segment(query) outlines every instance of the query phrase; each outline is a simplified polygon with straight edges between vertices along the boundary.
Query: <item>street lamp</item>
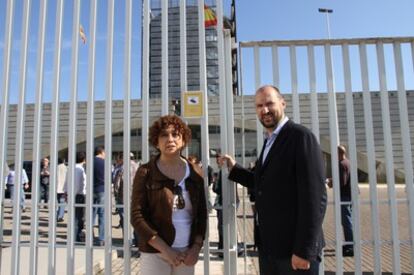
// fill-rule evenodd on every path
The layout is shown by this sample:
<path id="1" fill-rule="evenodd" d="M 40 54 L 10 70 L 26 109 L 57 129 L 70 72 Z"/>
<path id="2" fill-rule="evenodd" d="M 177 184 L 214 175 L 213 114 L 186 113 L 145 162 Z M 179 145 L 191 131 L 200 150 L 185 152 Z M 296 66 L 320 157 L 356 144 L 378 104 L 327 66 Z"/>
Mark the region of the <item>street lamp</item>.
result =
<path id="1" fill-rule="evenodd" d="M 317 10 L 321 13 L 325 13 L 326 15 L 327 29 L 328 35 L 328 39 L 331 39 L 330 27 L 329 16 L 330 13 L 333 13 L 333 9 L 321 8 L 320 8 Z"/>

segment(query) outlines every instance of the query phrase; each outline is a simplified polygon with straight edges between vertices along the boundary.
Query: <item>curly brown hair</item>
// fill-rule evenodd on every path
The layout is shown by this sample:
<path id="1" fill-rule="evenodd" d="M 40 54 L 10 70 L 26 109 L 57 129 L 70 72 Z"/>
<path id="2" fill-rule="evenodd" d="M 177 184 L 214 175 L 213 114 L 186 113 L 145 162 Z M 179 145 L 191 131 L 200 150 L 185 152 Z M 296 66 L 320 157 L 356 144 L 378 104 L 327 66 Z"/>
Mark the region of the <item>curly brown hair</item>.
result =
<path id="1" fill-rule="evenodd" d="M 158 139 L 162 131 L 166 129 L 170 126 L 173 126 L 176 131 L 181 135 L 185 147 L 190 142 L 191 138 L 191 131 L 189 127 L 183 122 L 181 118 L 175 115 L 166 115 L 161 117 L 153 123 L 149 130 L 149 142 L 153 147 L 157 149 L 158 143 Z"/>

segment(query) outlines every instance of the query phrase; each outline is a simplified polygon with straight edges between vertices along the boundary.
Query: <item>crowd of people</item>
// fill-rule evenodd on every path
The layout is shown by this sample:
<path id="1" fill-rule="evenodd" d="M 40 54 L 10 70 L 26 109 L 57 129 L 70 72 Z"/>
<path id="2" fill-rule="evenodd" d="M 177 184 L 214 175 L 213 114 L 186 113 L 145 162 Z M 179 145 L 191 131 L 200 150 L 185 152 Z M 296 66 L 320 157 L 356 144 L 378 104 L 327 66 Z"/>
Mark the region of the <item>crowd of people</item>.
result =
<path id="1" fill-rule="evenodd" d="M 278 88 L 270 85 L 264 85 L 257 90 L 255 96 L 256 115 L 265 129 L 265 140 L 259 158 L 246 169 L 238 164 L 234 157 L 226 154 L 216 154 L 216 160 L 219 171 L 214 174 L 212 167 L 208 166 L 208 181 L 216 195 L 215 203 L 211 203 L 209 193 L 205 193 L 202 164 L 196 156 L 184 157 L 183 151 L 191 140 L 191 130 L 177 115 L 162 116 L 153 123 L 149 130 L 149 141 L 157 152 L 147 163 L 140 165 L 134 161 L 134 155 L 129 153 L 130 178 L 127 186 L 132 187 L 131 206 L 131 223 L 134 229 L 134 239 L 141 253 L 141 274 L 194 274 L 194 268 L 204 243 L 209 209 L 217 209 L 219 239 L 218 248 L 222 254 L 223 240 L 222 169 L 229 169 L 229 180 L 248 187 L 250 199 L 255 202 L 253 210 L 255 221 L 255 242 L 259 256 L 260 274 L 318 274 L 322 250 L 325 244 L 322 225 L 327 205 L 326 184 L 332 188 L 332 179 L 326 177 L 321 148 L 316 138 L 310 130 L 290 120 L 285 113 L 286 103 Z M 75 176 L 72 183 L 68 182 L 67 169 L 63 160 L 59 160 L 56 193 L 58 204 L 56 212 L 58 222 L 63 222 L 69 186 L 73 185 L 76 204 L 84 205 L 86 192 L 86 154 L 79 151 L 76 156 Z M 350 186 L 350 167 L 345 148 L 342 144 L 338 147 L 341 200 L 348 202 L 341 205 L 345 242 L 343 256 L 353 256 L 352 209 Z M 97 146 L 93 166 L 93 221 L 97 215 L 99 232 L 95 240 L 97 245 L 104 245 L 105 209 L 105 152 L 103 146 Z M 124 157 L 122 153 L 115 158 L 112 174 L 113 190 L 116 212 L 119 216 L 119 228 L 124 228 Z M 39 202 L 43 200 L 45 208 L 49 199 L 50 172 L 48 159 L 44 158 L 41 163 L 39 184 L 40 192 Z M 82 231 L 84 227 L 85 207 L 77 205 L 75 211 L 75 234 L 77 243 L 83 241 Z M 13 198 L 15 175 L 14 167 L 10 165 L 6 180 L 6 185 Z M 24 212 L 24 184 L 28 183 L 27 174 L 22 170 L 21 208 Z"/>

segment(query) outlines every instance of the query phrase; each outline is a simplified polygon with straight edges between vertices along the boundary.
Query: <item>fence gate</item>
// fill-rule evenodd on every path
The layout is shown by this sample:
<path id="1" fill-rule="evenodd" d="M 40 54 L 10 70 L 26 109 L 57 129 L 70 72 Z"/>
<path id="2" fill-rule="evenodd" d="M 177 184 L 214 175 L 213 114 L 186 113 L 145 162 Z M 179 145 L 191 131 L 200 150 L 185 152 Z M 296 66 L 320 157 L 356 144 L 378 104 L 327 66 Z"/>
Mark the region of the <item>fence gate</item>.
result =
<path id="1" fill-rule="evenodd" d="M 93 274 L 98 268 L 106 274 L 114 273 L 120 265 L 124 274 L 137 272 L 136 249 L 133 245 L 133 233 L 130 224 L 130 188 L 123 189 L 123 205 L 113 201 L 111 170 L 117 152 L 123 152 L 124 178 L 127 183 L 130 177 L 130 151 L 144 162 L 149 161 L 148 127 L 153 119 L 171 112 L 171 93 L 176 87 L 170 84 L 169 34 L 179 29 L 180 93 L 190 90 L 195 81 L 187 78 L 187 9 L 197 16 L 198 90 L 202 92 L 203 114 L 200 118 L 186 120 L 191 125 L 200 125 L 201 156 L 205 177 L 205 187 L 208 192 L 207 170 L 210 158 L 208 115 L 206 36 L 216 43 L 215 59 L 221 57 L 216 66 L 221 78 L 212 87 L 217 91 L 223 91 L 217 104 L 221 112 L 227 112 L 220 118 L 232 117 L 232 100 L 231 85 L 226 84 L 231 78 L 231 62 L 229 58 L 232 47 L 228 31 L 223 28 L 223 2 L 216 1 L 217 26 L 207 34 L 204 17 L 206 7 L 203 0 L 193 1 L 134 1 L 130 0 L 122 1 L 33 1 L 5 1 L 5 16 L 0 19 L 5 28 L 4 37 L 0 37 L 0 47 L 3 51 L 1 61 L 0 124 L 0 176 L 1 182 L 14 171 L 14 192 L 10 199 L 4 188 L 0 188 L 0 269 L 2 274 L 76 274 L 80 273 Z M 237 251 L 235 221 L 234 188 L 224 189 L 226 196 L 224 201 L 229 207 L 225 209 L 225 245 L 224 258 L 226 274 L 235 274 Z M 93 180 L 94 149 L 97 144 L 105 146 L 105 189 L 103 203 L 94 203 Z M 76 191 L 74 185 L 76 154 L 80 151 L 86 151 L 86 198 L 84 203 L 75 202 Z M 61 156 L 67 157 L 67 202 L 57 200 L 58 161 Z M 149 58 L 153 52 L 160 53 L 160 81 L 160 99 L 150 99 L 150 89 L 154 88 L 150 82 L 150 75 L 158 65 Z M 85 207 L 84 241 L 77 242 L 75 234 L 75 207 Z M 230 130 L 219 140 L 226 152 L 233 152 L 232 120 L 221 119 L 222 127 Z M 104 242 L 96 243 L 97 230 L 94 219 L 93 209 L 104 208 Z M 41 160 L 48 157 L 50 161 L 50 184 L 41 190 Z M 122 230 L 115 231 L 113 211 L 123 211 Z M 210 256 L 204 256 L 199 265 L 204 274 L 210 274 Z M 140 18 L 134 11 L 142 11 L 142 29 L 134 32 L 134 18 Z M 67 212 L 64 223 L 56 215 L 57 207 L 65 207 Z M 134 76 L 137 62 L 142 69 L 142 77 L 140 83 Z M 25 173 L 31 179 L 29 191 L 20 188 L 25 182 Z M 207 234 L 202 255 L 209 255 L 209 234 Z M 160 49 L 150 48 L 151 38 L 160 40 Z M 179 24 L 172 25 L 169 16 L 177 11 Z M 151 29 L 157 26 L 158 19 L 160 29 L 155 35 Z M 135 51 L 140 52 L 142 58 L 137 60 Z M 45 189 L 49 194 L 49 199 L 43 197 Z M 13 67 L 18 60 L 18 71 Z"/>
<path id="2" fill-rule="evenodd" d="M 204 114 L 199 118 L 186 120 L 191 125 L 200 125 L 199 143 L 205 178 L 205 189 L 208 190 L 207 173 L 212 143 L 223 152 L 232 154 L 245 164 L 260 152 L 263 130 L 255 118 L 253 92 L 259 85 L 271 83 L 280 87 L 288 103 L 288 117 L 311 128 L 321 143 L 334 184 L 324 226 L 327 242 L 324 258 L 324 269 L 340 274 L 344 271 L 375 272 L 412 273 L 414 262 L 413 244 L 414 216 L 413 163 L 412 154 L 414 107 L 413 79 L 414 38 L 387 38 L 332 40 L 239 42 L 239 65 L 242 96 L 232 96 L 232 43 L 229 31 L 223 28 L 223 1 L 216 0 L 217 27 L 211 36 L 205 34 L 204 0 L 158 1 L 160 49 L 151 49 L 151 20 L 155 21 L 155 10 L 149 0 L 101 1 L 7 1 L 0 26 L 4 26 L 4 36 L 0 38 L 1 59 L 0 120 L 0 183 L 14 170 L 14 184 L 12 200 L 6 197 L 5 189 L 0 187 L 0 269 L 2 274 L 93 274 L 101 259 L 100 270 L 109 275 L 122 265 L 124 275 L 135 272 L 137 249 L 132 246 L 132 229 L 130 225 L 130 188 L 123 189 L 123 204 L 113 203 L 111 179 L 113 155 L 123 151 L 124 179 L 129 182 L 130 151 L 144 162 L 149 160 L 148 127 L 152 119 L 171 112 L 171 92 L 169 51 L 169 7 L 177 8 L 179 21 L 179 94 L 195 86 L 187 71 L 187 45 L 195 41 L 187 41 L 186 9 L 191 6 L 198 16 L 197 52 L 198 56 L 196 85 L 202 94 Z M 74 182 L 76 151 L 86 151 L 86 164 L 93 163 L 95 145 L 104 145 L 106 153 L 105 164 L 105 195 L 103 204 L 93 204 L 93 165 L 86 165 L 86 203 L 75 203 L 75 186 L 68 184 L 68 199 L 66 203 L 57 200 L 57 185 L 48 184 L 49 201 L 39 202 L 43 195 L 40 188 L 41 159 L 48 156 L 50 160 L 50 184 L 58 181 L 58 159 L 63 155 L 68 156 L 67 182 Z M 341 203 L 339 199 L 339 187 L 336 149 L 339 143 L 347 145 L 351 166 L 352 201 L 355 255 L 352 260 L 342 257 Z M 224 274 L 237 274 L 237 229 L 235 189 L 225 182 L 223 191 L 224 241 Z M 207 96 L 209 75 L 206 48 L 206 37 L 216 41 L 217 79 L 217 96 Z M 104 208 L 105 229 L 104 245 L 95 243 L 93 213 L 94 206 Z M 85 234 L 83 243 L 76 242 L 74 232 L 75 208 L 84 206 L 85 210 Z M 134 77 L 134 45 L 142 46 L 142 78 L 139 84 Z M 159 68 L 160 99 L 150 99 L 150 72 Z M 210 275 L 210 239 L 207 233 L 200 272 Z M 133 12 L 142 9 L 142 39 L 134 36 Z M 115 231 L 113 221 L 115 207 L 124 211 L 123 230 Z M 58 221 L 56 211 L 59 206 L 66 207 L 65 223 Z M 160 53 L 160 66 L 149 61 L 152 50 Z M 23 191 L 26 173 L 31 179 L 31 190 Z M 209 134 L 209 124 L 223 130 Z M 121 35 L 115 26 L 123 25 Z M 27 200 L 21 204 L 24 191 Z"/>
<path id="3" fill-rule="evenodd" d="M 341 274 L 345 271 L 355 271 L 357 275 L 367 271 L 377 274 L 390 271 L 394 274 L 411 273 L 414 265 L 413 241 L 414 227 L 413 166 L 412 152 L 413 128 L 409 126 L 414 120 L 412 94 L 413 77 L 414 41 L 412 37 L 405 38 L 386 38 L 243 42 L 239 43 L 239 52 L 243 85 L 242 91 L 251 93 L 258 87 L 264 84 L 272 84 L 280 88 L 287 101 L 287 113 L 291 119 L 310 128 L 319 140 L 327 162 L 328 174 L 334 179 L 333 192 L 328 192 L 330 205 L 325 219 L 324 228 L 327 244 L 324 255 L 324 270 Z M 342 256 L 343 235 L 341 224 L 341 206 L 350 203 L 340 202 L 338 159 L 336 147 L 343 143 L 347 148 L 351 165 L 352 214 L 355 256 L 351 259 Z M 263 140 L 261 125 L 257 124 L 257 153 Z"/>

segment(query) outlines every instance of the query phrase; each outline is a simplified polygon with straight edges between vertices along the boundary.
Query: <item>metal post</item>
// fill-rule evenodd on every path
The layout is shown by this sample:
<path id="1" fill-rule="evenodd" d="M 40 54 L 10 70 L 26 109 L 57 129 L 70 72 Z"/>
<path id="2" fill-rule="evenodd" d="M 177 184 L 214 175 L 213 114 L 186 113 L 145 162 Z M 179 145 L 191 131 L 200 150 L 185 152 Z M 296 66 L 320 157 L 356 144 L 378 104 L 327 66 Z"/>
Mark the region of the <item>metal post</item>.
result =
<path id="1" fill-rule="evenodd" d="M 202 158 L 204 178 L 204 186 L 206 201 L 208 200 L 208 176 L 209 154 L 209 145 L 208 116 L 208 97 L 206 69 L 206 48 L 205 37 L 204 14 L 204 0 L 198 0 L 198 21 L 199 37 L 198 35 L 199 43 L 199 60 L 200 82 L 200 89 L 203 94 L 203 116 L 200 121 L 201 125 L 201 134 Z M 207 219 L 207 228 L 206 237 L 204 241 L 204 273 L 209 275 L 209 237 L 209 222 Z M 181 47 L 186 47 L 186 45 L 181 45 Z M 218 2 L 217 5 L 221 5 Z"/>
<path id="2" fill-rule="evenodd" d="M 23 151 L 24 131 L 25 101 L 26 90 L 27 72 L 27 61 L 28 43 L 31 2 L 32 1 L 28 0 L 24 2 L 23 12 L 22 35 L 20 53 L 21 53 L 20 60 L 20 68 L 19 89 L 19 97 L 17 109 L 16 135 L 15 162 L 15 181 L 14 183 L 15 189 L 13 201 L 13 215 L 12 248 L 12 256 L 11 260 L 12 268 L 12 274 L 16 275 L 20 273 L 19 269 L 20 267 L 20 237 L 21 233 L 20 228 L 21 217 L 20 200 L 21 192 L 24 191 L 20 187 L 23 183 L 22 179 L 23 171 Z M 4 170 L 2 166 L 0 170 Z"/>
<path id="3" fill-rule="evenodd" d="M 352 207 L 353 229 L 355 260 L 355 274 L 362 274 L 361 238 L 360 221 L 360 206 L 359 193 L 357 169 L 358 169 L 357 156 L 355 127 L 354 108 L 351 73 L 349 54 L 349 48 L 348 44 L 342 44 L 343 58 L 344 76 L 345 82 L 347 127 L 348 141 L 348 147 L 351 169 L 351 181 Z"/>
<path id="4" fill-rule="evenodd" d="M 373 253 L 374 259 L 374 274 L 380 274 L 381 270 L 381 254 L 380 245 L 381 247 L 379 224 L 377 185 L 377 181 L 375 161 L 376 157 L 375 152 L 373 124 L 372 120 L 371 97 L 369 87 L 369 80 L 367 56 L 365 43 L 361 43 L 359 46 L 360 55 L 361 77 L 362 81 L 363 97 L 364 113 L 366 136 L 368 163 L 368 172 L 371 206 L 371 221 L 374 243 Z"/>
<path id="5" fill-rule="evenodd" d="M 149 145 L 148 138 L 149 116 L 149 57 L 150 23 L 150 11 L 149 13 L 150 5 L 149 0 L 143 0 L 143 5 L 142 10 L 143 14 L 142 35 L 142 92 L 141 96 L 142 100 L 142 145 L 141 149 L 142 151 L 142 159 L 144 163 L 149 161 Z"/>
<path id="6" fill-rule="evenodd" d="M 161 16 L 161 20 L 162 50 L 161 54 L 162 56 L 162 84 L 161 103 L 162 107 L 161 111 L 161 115 L 168 115 L 169 91 L 169 61 L 168 56 L 169 58 L 168 49 L 168 15 L 169 9 L 168 4 L 168 0 L 161 0 L 162 9 Z"/>
<path id="7" fill-rule="evenodd" d="M 343 271 L 342 254 L 342 234 L 340 218 L 341 218 L 340 203 L 339 177 L 338 156 L 337 147 L 339 144 L 339 135 L 338 126 L 337 111 L 336 96 L 334 88 L 334 79 L 332 68 L 332 64 L 331 47 L 328 43 L 325 46 L 325 62 L 327 74 L 327 79 L 329 114 L 329 124 L 331 159 L 332 175 L 334 187 L 335 215 L 335 222 L 336 254 L 336 273 L 341 275 Z"/>
<path id="8" fill-rule="evenodd" d="M 112 176 L 111 172 L 112 166 L 112 111 L 113 79 L 113 46 L 114 24 L 114 0 L 110 0 L 108 3 L 108 10 L 107 19 L 108 24 L 107 33 L 108 37 L 107 42 L 107 50 L 106 79 L 105 126 L 105 174 L 104 193 L 105 199 L 104 206 L 105 226 L 104 230 L 105 248 L 105 275 L 112 275 L 112 205 L 112 194 L 111 190 L 112 184 Z M 129 151 L 124 153 L 129 154 Z M 124 133 L 125 135 L 130 133 Z M 98 206 L 102 208 L 102 205 Z"/>
<path id="9" fill-rule="evenodd" d="M 73 16 L 72 39 L 72 49 L 71 72 L 71 89 L 70 100 L 69 123 L 69 133 L 68 156 L 68 163 L 69 165 L 67 173 L 67 182 L 70 183 L 74 182 L 75 176 L 76 148 L 76 133 L 77 111 L 77 102 L 78 80 L 78 72 L 79 40 L 80 0 L 73 1 Z M 67 228 L 68 236 L 68 245 L 67 249 L 68 259 L 74 255 L 73 233 L 75 193 L 73 184 L 68 184 L 68 230 Z M 48 274 L 54 274 L 53 272 Z"/>
<path id="10" fill-rule="evenodd" d="M 298 92 L 297 73 L 296 49 L 296 48 L 293 44 L 289 47 L 290 53 L 290 58 L 291 78 L 291 84 L 293 115 L 293 119 L 296 123 L 300 123 L 301 119 L 300 118 L 300 105 Z"/>
<path id="11" fill-rule="evenodd" d="M 406 90 L 404 82 L 404 73 L 401 52 L 401 46 L 399 42 L 394 42 L 393 46 L 394 50 L 395 69 L 397 78 L 398 102 L 399 109 L 402 144 L 404 149 L 404 162 L 405 184 L 407 192 L 409 213 L 410 239 L 414 241 L 414 197 L 413 176 L 412 147 L 410 133 L 410 125 L 408 117 L 408 111 Z M 411 242 L 411 267 L 414 268 L 414 246 Z M 414 62 L 414 41 L 411 44 L 412 56 Z"/>
<path id="12" fill-rule="evenodd" d="M 311 106 L 311 128 L 313 133 L 316 137 L 318 141 L 320 140 L 319 121 L 318 102 L 318 98 L 316 90 L 316 78 L 315 67 L 314 46 L 312 45 L 308 45 L 307 48 L 308 59 L 309 81 L 310 96 Z"/>
<path id="13" fill-rule="evenodd" d="M 225 54 L 226 58 L 225 60 L 226 94 L 226 101 L 227 109 L 226 107 L 227 117 L 227 133 L 228 153 L 233 156 L 235 156 L 234 139 L 234 113 L 233 108 L 232 77 L 232 70 L 231 49 L 232 51 L 231 36 L 229 30 L 224 30 L 224 38 Z M 236 210 L 237 212 L 236 203 L 236 199 L 237 185 L 233 184 L 229 184 L 225 185 L 222 185 L 227 188 L 228 192 L 229 206 L 228 210 L 229 216 L 228 215 L 229 221 L 230 253 L 230 266 L 232 274 L 237 274 L 237 253 L 238 249 L 237 242 L 237 233 Z"/>
<path id="14" fill-rule="evenodd" d="M 279 87 L 280 79 L 279 67 L 278 48 L 276 45 L 273 45 L 272 48 L 272 62 L 273 80 L 273 85 L 277 87 Z M 256 83 L 256 89 L 260 84 L 261 83 Z"/>
<path id="15" fill-rule="evenodd" d="M 93 206 L 92 208 L 93 200 L 93 193 L 94 171 L 93 162 L 94 164 L 94 137 L 95 103 L 95 77 L 96 43 L 97 13 L 97 0 L 90 1 L 90 27 L 89 25 L 90 33 L 88 59 L 88 91 L 87 114 L 86 145 L 86 191 L 85 202 L 82 207 L 85 207 L 85 226 L 86 230 L 85 239 L 86 249 L 85 265 L 86 274 L 92 274 L 93 270 Z M 68 274 L 72 274 L 69 271 Z"/>
<path id="16" fill-rule="evenodd" d="M 1 85 L 2 89 L 2 103 L 0 117 L 0 129 L 7 129 L 8 125 L 8 121 L 7 119 L 9 106 L 9 102 L 10 72 L 12 41 L 13 21 L 14 5 L 14 1 L 7 1 L 5 24 L 4 49 L 3 62 L 3 73 Z M 7 131 L 3 131 L 5 132 L 0 136 L 0 179 L 4 179 L 6 175 L 5 174 L 5 168 L 7 164 L 6 159 L 7 143 L 8 135 Z M 4 188 L 0 188 L 0 246 L 4 245 L 3 244 L 4 208 Z M 0 271 L 2 266 L 2 249 L 0 249 Z"/>
<path id="17" fill-rule="evenodd" d="M 260 49 L 258 45 L 254 46 L 254 57 L 255 77 L 255 87 L 256 91 L 260 86 L 261 84 L 261 80 L 260 59 Z M 257 146 L 256 151 L 257 149 L 257 158 L 259 158 L 261 150 L 262 149 L 264 140 L 263 139 L 263 127 L 259 120 L 259 119 L 256 118 L 256 130 Z M 275 59 L 274 56 L 277 54 L 273 54 L 273 64 L 274 66 L 278 67 L 276 63 L 277 61 L 277 56 Z"/>
<path id="18" fill-rule="evenodd" d="M 180 112 L 181 116 L 188 126 L 188 121 L 183 117 L 184 111 L 184 92 L 186 92 L 188 88 L 187 83 L 188 85 L 187 78 L 187 31 L 186 8 L 186 0 L 180 0 L 180 86 L 181 90 L 180 95 L 181 100 L 180 108 Z M 188 146 L 186 146 L 183 152 L 184 156 L 188 156 Z"/>
<path id="19" fill-rule="evenodd" d="M 39 174 L 40 165 L 39 161 L 41 157 L 40 148 L 41 143 L 42 109 L 43 84 L 44 68 L 44 56 L 45 34 L 46 27 L 47 5 L 48 0 L 40 2 L 39 31 L 38 51 L 39 53 L 37 63 L 37 77 L 36 94 L 35 109 L 33 142 L 34 146 L 33 151 L 32 174 L 32 179 L 31 198 L 32 202 L 31 223 L 31 232 L 30 255 L 30 269 L 33 275 L 37 275 L 38 257 L 38 215 L 39 217 L 38 208 L 39 186 L 40 172 Z"/>
<path id="20" fill-rule="evenodd" d="M 123 147 L 124 151 L 123 158 L 123 167 L 124 171 L 123 176 L 123 181 L 124 185 L 123 192 L 123 210 L 124 214 L 123 223 L 123 245 L 124 267 L 124 274 L 128 275 L 131 273 L 130 258 L 131 254 L 130 245 L 131 228 L 130 223 L 130 201 L 131 179 L 130 154 L 131 150 L 130 146 L 131 122 L 131 68 L 132 24 L 132 0 L 127 0 L 125 4 L 125 40 L 124 77 L 125 86 L 124 91 L 124 124 Z"/>

